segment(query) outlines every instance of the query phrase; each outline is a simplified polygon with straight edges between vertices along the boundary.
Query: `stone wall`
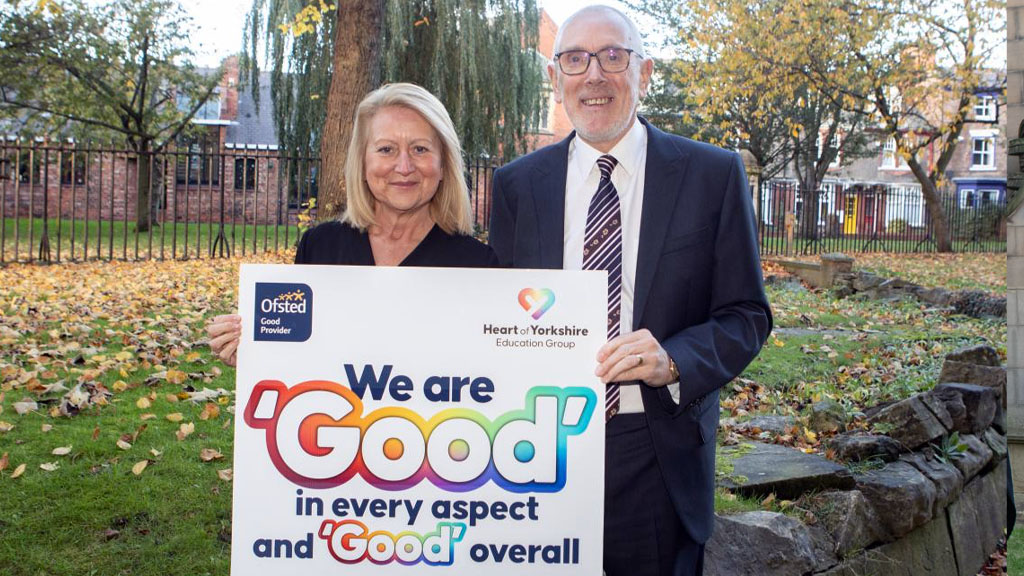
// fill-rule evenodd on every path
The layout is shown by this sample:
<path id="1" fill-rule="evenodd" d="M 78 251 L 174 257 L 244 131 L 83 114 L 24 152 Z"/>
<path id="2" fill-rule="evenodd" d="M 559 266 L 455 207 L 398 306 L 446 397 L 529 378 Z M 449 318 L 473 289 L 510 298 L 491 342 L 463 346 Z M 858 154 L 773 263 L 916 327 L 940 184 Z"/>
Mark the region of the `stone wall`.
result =
<path id="1" fill-rule="evenodd" d="M 1024 211 L 1018 209 L 1008 220 L 1007 257 L 1007 309 L 1008 429 L 1016 499 L 1019 506 L 1024 506 L 1024 337 L 1024 258 Z M 1007 131 L 1010 138 L 1017 137 L 1019 128 L 1024 116 L 1024 0 L 1007 0 Z M 1020 176 L 1018 162 L 1012 161 L 1008 163 L 1008 182 Z"/>
<path id="2" fill-rule="evenodd" d="M 994 349 L 979 347 L 948 355 L 939 384 L 925 393 L 868 411 L 868 430 L 834 435 L 828 446 L 833 460 L 778 445 L 750 441 L 722 449 L 719 457 L 728 460 L 718 484 L 742 495 L 763 499 L 769 496 L 792 502 L 783 512 L 763 510 L 716 517 L 715 532 L 706 547 L 707 576 L 777 576 L 815 575 L 830 576 L 901 575 L 975 576 L 996 549 L 1006 526 L 1007 438 L 1003 402 L 1006 377 Z M 833 427 L 827 405 L 816 408 L 811 425 Z M 760 417 L 755 430 L 772 429 L 774 417 Z M 735 429 L 751 428 L 752 423 L 728 423 Z"/>

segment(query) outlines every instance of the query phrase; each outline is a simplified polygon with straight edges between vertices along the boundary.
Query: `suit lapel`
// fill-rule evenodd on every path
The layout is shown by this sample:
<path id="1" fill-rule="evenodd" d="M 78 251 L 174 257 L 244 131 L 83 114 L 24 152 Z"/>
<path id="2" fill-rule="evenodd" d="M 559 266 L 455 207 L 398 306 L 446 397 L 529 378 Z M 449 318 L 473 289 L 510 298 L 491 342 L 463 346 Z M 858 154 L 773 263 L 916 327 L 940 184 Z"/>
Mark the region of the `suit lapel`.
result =
<path id="1" fill-rule="evenodd" d="M 565 204 L 565 190 L 567 171 L 567 159 L 569 144 L 575 135 L 575 131 L 564 140 L 554 145 L 549 155 L 549 161 L 539 166 L 531 176 L 531 188 L 533 192 L 537 224 L 540 237 L 540 261 L 537 267 L 547 269 L 561 269 L 563 265 L 564 224 Z"/>
<path id="2" fill-rule="evenodd" d="M 634 290 L 633 329 L 639 328 L 656 271 L 665 239 L 676 203 L 684 193 L 684 178 L 688 157 L 664 134 L 641 119 L 647 130 L 648 140 L 643 203 L 641 219 L 637 267 Z"/>

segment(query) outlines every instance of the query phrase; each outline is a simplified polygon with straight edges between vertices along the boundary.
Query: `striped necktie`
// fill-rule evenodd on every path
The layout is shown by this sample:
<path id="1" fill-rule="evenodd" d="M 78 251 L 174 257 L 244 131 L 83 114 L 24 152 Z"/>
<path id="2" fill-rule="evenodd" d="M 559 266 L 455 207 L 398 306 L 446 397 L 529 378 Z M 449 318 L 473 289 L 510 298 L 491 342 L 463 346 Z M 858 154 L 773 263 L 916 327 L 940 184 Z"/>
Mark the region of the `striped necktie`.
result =
<path id="1" fill-rule="evenodd" d="M 597 164 L 601 174 L 598 189 L 591 200 L 588 211 L 585 233 L 583 264 L 583 270 L 608 270 L 608 313 L 607 332 L 608 340 L 618 336 L 620 331 L 622 260 L 622 239 L 620 206 L 617 192 L 611 180 L 611 174 L 617 164 L 617 159 L 610 155 L 603 155 L 598 159 Z M 608 384 L 606 391 L 606 422 L 619 412 L 619 388 L 617 384 Z"/>

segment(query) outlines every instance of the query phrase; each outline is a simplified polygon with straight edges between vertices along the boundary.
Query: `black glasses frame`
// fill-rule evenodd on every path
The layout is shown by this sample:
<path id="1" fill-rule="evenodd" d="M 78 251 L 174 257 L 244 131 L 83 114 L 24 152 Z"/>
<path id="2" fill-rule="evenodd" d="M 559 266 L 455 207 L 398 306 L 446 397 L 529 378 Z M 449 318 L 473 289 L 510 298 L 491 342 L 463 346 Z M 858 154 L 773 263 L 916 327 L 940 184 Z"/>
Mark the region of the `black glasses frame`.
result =
<path id="1" fill-rule="evenodd" d="M 569 50 L 554 54 L 554 60 L 557 62 L 562 73 L 571 76 L 584 74 L 588 71 L 592 60 L 596 58 L 602 71 L 606 73 L 621 73 L 628 69 L 631 61 L 631 56 L 634 54 L 640 55 L 637 51 L 626 48 L 611 47 L 594 52 L 589 52 L 585 50 Z M 581 53 L 586 55 L 587 59 L 585 66 L 580 72 L 569 72 L 565 70 L 561 60 L 561 56 L 572 53 Z M 626 64 L 621 70 L 608 70 L 605 65 L 602 55 L 606 55 L 611 51 L 618 51 L 627 53 Z"/>

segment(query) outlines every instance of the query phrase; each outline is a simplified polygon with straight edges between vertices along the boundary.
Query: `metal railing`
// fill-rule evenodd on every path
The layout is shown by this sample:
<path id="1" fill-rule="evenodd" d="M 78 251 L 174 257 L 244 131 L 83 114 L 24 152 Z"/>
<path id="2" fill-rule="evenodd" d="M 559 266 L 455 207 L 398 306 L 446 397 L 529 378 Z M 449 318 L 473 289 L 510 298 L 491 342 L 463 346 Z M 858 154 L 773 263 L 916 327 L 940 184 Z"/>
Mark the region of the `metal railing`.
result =
<path id="1" fill-rule="evenodd" d="M 172 259 L 220 257 L 291 248 L 300 237 L 300 215 L 316 217 L 309 200 L 317 196 L 320 159 L 290 156 L 269 149 L 236 149 L 208 150 L 196 147 L 142 154 L 110 147 L 66 145 L 0 140 L 0 262 Z M 827 182 L 816 192 L 801 191 L 793 180 L 764 181 L 755 192 L 754 203 L 762 255 L 811 254 L 830 252 L 932 252 L 937 246 L 929 211 L 916 184 L 874 184 Z M 1006 192 L 980 191 L 943 192 L 941 205 L 948 219 L 953 248 L 957 251 L 1005 251 Z M 502 160 L 484 155 L 467 159 L 465 173 L 476 230 L 485 235 L 491 215 L 494 172 Z"/>
<path id="2" fill-rule="evenodd" d="M 833 252 L 931 252 L 937 248 L 936 236 L 930 213 L 920 188 L 915 184 L 874 184 L 826 182 L 819 191 L 800 190 L 794 181 L 773 180 L 761 183 L 754 200 L 761 250 L 764 255 L 828 253 Z M 955 252 L 997 252 L 1006 250 L 1006 195 L 996 190 L 953 191 L 940 192 L 941 205 L 949 226 L 949 236 Z"/>
<path id="3" fill-rule="evenodd" d="M 0 262 L 169 259 L 240 255 L 290 247 L 299 238 L 298 217 L 317 194 L 318 158 L 286 156 L 272 150 L 246 149 L 211 151 L 184 148 L 160 153 L 139 153 L 110 147 L 57 145 L 0 141 Z"/>

